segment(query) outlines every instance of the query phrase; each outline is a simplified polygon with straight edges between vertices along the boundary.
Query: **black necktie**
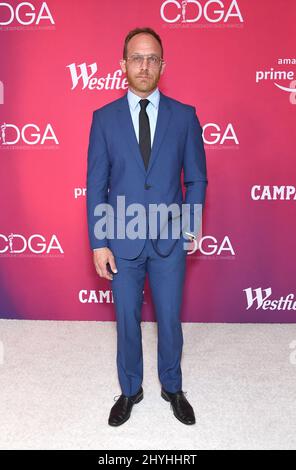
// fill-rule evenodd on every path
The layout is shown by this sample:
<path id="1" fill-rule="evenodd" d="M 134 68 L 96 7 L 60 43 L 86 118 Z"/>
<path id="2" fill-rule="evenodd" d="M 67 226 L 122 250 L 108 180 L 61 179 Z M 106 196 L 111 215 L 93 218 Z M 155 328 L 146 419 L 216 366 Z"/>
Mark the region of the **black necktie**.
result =
<path id="1" fill-rule="evenodd" d="M 140 149 L 143 159 L 146 170 L 147 170 L 151 151 L 151 141 L 150 128 L 149 119 L 146 110 L 147 105 L 149 104 L 149 100 L 143 99 L 139 101 L 141 108 L 139 115 L 139 143 Z"/>

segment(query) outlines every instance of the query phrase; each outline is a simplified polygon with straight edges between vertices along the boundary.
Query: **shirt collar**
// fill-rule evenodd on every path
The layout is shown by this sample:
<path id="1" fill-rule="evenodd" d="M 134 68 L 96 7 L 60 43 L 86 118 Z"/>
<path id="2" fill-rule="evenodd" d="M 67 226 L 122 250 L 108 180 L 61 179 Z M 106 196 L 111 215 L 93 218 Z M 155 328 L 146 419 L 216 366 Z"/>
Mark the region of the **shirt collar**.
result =
<path id="1" fill-rule="evenodd" d="M 127 97 L 130 106 L 132 110 L 135 110 L 136 106 L 138 105 L 141 98 L 129 89 L 128 88 Z M 147 98 L 156 109 L 158 108 L 160 99 L 160 93 L 158 88 L 156 88 Z"/>

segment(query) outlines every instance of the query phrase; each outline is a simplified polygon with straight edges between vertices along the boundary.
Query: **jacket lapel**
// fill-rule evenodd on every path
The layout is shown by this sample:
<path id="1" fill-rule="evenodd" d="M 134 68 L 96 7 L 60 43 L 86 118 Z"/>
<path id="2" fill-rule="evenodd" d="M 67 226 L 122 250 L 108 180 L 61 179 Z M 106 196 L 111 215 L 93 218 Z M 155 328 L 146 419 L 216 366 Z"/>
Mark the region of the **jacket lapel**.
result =
<path id="1" fill-rule="evenodd" d="M 132 119 L 129 108 L 128 99 L 127 100 L 127 93 L 119 102 L 118 112 L 118 116 L 120 128 L 122 135 L 123 142 L 127 143 L 130 149 L 132 157 L 136 157 L 135 158 L 141 169 L 145 174 L 146 172 L 145 167 L 135 132 Z"/>
<path id="2" fill-rule="evenodd" d="M 169 100 L 160 91 L 160 99 L 158 111 L 157 120 L 154 138 L 151 153 L 147 170 L 147 175 L 152 167 L 154 163 L 159 152 L 160 147 L 163 140 L 168 127 L 172 112 L 170 108 Z"/>

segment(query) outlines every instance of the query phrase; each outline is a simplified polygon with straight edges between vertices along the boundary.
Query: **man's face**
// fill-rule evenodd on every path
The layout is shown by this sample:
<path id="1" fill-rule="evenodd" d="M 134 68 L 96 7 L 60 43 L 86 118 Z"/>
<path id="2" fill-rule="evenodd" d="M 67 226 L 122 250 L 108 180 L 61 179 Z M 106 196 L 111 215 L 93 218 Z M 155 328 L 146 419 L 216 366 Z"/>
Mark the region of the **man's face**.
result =
<path id="1" fill-rule="evenodd" d="M 164 70 L 165 64 L 161 62 L 158 66 L 153 65 L 149 65 L 146 57 L 142 65 L 136 65 L 130 60 L 122 60 L 120 63 L 122 71 L 126 74 L 129 86 L 133 91 L 139 94 L 148 94 L 156 88 L 159 80 Z M 151 55 L 161 58 L 161 48 L 159 43 L 152 35 L 145 33 L 141 33 L 134 36 L 128 43 L 127 57 L 132 57 L 136 55 L 153 56 Z"/>

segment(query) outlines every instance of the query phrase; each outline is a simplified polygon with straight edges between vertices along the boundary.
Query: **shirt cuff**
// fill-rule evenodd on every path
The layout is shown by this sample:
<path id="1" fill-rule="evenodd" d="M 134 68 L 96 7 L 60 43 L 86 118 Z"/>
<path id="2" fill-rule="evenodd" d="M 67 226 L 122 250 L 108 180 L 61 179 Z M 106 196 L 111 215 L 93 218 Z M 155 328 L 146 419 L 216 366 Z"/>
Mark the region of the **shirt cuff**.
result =
<path id="1" fill-rule="evenodd" d="M 184 232 L 186 235 L 190 237 L 191 241 L 196 239 L 196 236 L 192 233 L 188 232 Z"/>

